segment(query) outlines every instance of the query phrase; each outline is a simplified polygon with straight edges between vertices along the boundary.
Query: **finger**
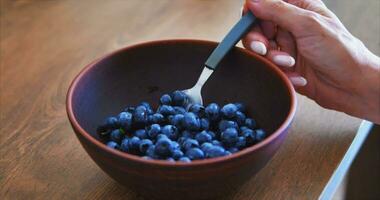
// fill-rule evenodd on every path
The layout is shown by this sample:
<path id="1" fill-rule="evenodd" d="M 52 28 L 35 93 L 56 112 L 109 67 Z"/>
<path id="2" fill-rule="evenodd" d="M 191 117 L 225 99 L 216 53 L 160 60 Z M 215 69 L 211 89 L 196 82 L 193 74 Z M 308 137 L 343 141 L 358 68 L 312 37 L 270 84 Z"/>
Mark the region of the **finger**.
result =
<path id="1" fill-rule="evenodd" d="M 293 36 L 292 37 L 291 33 L 279 27 L 277 32 L 276 39 L 277 44 L 280 48 L 282 52 L 283 51 L 287 53 L 294 58 L 296 58 L 296 43 Z"/>
<path id="2" fill-rule="evenodd" d="M 287 70 L 294 69 L 293 67 L 295 66 L 295 59 L 286 52 L 275 50 L 270 50 L 267 54 L 267 58 L 277 65 L 283 67 L 283 69 Z"/>
<path id="3" fill-rule="evenodd" d="M 269 42 L 260 29 L 260 27 L 256 26 L 244 37 L 243 42 L 244 47 L 253 51 L 258 54 L 262 55 L 266 55 L 267 51 L 267 47 L 269 46 Z"/>
<path id="4" fill-rule="evenodd" d="M 262 20 L 261 22 L 260 20 L 260 26 L 265 36 L 269 39 L 274 39 L 276 35 L 276 28 L 277 28 L 275 24 L 273 22 L 269 21 Z"/>
<path id="5" fill-rule="evenodd" d="M 278 50 L 278 46 L 276 42 L 277 41 L 271 40 L 269 42 L 269 50 Z"/>

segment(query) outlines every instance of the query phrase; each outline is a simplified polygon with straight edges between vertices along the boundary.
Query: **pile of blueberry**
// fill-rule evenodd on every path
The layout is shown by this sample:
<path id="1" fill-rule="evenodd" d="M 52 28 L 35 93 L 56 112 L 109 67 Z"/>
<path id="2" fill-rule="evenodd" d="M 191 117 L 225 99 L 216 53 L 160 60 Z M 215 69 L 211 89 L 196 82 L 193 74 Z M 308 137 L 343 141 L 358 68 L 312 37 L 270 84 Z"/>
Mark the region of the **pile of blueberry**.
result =
<path id="1" fill-rule="evenodd" d="M 188 97 L 182 91 L 175 91 L 171 94 L 165 94 L 160 99 L 160 105 L 155 113 L 149 103 L 143 102 L 139 105 L 135 107 L 128 107 L 116 117 L 110 117 L 106 119 L 105 123 L 97 128 L 98 135 L 106 142 L 107 146 L 128 153 L 141 156 L 146 159 L 158 159 L 172 161 L 190 162 L 194 160 L 224 156 L 229 155 L 263 140 L 266 136 L 265 132 L 257 126 L 255 120 L 246 116 L 244 106 L 240 103 L 230 103 L 225 105 L 221 108 L 215 103 L 211 103 L 205 107 L 199 104 L 194 104 L 188 105 Z"/>

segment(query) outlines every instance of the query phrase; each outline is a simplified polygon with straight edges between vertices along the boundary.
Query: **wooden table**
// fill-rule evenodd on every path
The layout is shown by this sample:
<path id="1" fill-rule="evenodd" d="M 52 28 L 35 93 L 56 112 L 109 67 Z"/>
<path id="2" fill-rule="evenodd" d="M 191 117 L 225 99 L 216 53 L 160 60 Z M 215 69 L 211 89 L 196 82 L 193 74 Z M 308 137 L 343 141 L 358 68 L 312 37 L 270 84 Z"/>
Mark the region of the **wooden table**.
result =
<path id="1" fill-rule="evenodd" d="M 193 38 L 219 41 L 239 17 L 239 10 L 243 1 L 231 0 L 208 1 L 202 0 L 144 0 L 112 0 L 108 1 L 98 0 L 42 0 L 38 1 L 14 0 L 1 0 L 0 20 L 1 24 L 0 113 L 1 130 L 0 139 L 0 198 L 6 199 L 137 199 L 132 193 L 115 182 L 99 169 L 85 152 L 74 135 L 66 117 L 65 106 L 65 97 L 69 84 L 77 73 L 88 63 L 96 58 L 116 49 L 139 42 L 168 38 Z M 234 199 L 238 200 L 257 199 L 315 199 L 319 196 L 353 139 L 360 120 L 344 114 L 320 108 L 313 101 L 298 95 L 299 102 L 298 111 L 293 127 L 284 144 L 266 167 L 237 192 Z M 368 0 L 364 3 L 353 0 L 337 0 L 326 3 L 331 7 L 354 34 L 360 38 L 376 53 L 380 54 L 379 39 L 380 32 L 379 21 L 379 0 Z"/>

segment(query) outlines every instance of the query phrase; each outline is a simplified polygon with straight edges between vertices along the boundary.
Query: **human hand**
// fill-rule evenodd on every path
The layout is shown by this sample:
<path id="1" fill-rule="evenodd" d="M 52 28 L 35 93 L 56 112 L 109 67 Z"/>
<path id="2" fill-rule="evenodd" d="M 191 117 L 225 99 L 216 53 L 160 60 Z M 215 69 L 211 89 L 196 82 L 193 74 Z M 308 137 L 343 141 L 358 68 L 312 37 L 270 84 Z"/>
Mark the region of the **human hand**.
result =
<path id="1" fill-rule="evenodd" d="M 286 1 L 278 0 L 247 0 L 244 9 L 245 11 L 250 10 L 261 20 L 259 26 L 255 26 L 246 36 L 243 40 L 243 44 L 246 48 L 266 57 L 277 65 L 286 73 L 298 92 L 305 95 L 314 100 L 323 107 L 345 112 L 351 115 L 371 120 L 380 124 L 380 58 L 373 54 L 364 46 L 362 42 L 353 36 L 349 32 L 335 15 L 325 6 L 321 0 L 290 0 Z"/>

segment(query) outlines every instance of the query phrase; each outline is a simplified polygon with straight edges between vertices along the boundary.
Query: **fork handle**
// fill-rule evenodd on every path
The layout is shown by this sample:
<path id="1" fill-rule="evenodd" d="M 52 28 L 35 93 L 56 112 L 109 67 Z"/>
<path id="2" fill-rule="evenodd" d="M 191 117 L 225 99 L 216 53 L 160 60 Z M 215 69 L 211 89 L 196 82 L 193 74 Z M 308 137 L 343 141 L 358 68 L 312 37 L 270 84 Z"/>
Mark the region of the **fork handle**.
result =
<path id="1" fill-rule="evenodd" d="M 218 46 L 214 50 L 206 61 L 205 66 L 210 69 L 215 70 L 217 66 L 228 52 L 232 49 L 241 38 L 249 29 L 255 22 L 256 21 L 256 17 L 254 16 L 252 12 L 248 11 L 233 27 Z"/>

